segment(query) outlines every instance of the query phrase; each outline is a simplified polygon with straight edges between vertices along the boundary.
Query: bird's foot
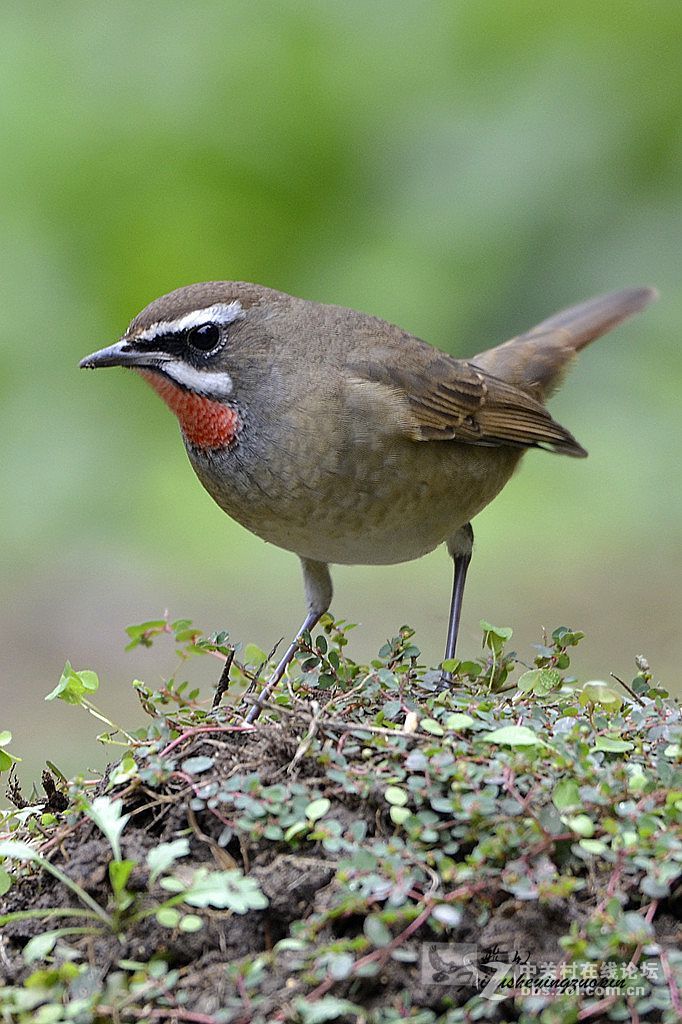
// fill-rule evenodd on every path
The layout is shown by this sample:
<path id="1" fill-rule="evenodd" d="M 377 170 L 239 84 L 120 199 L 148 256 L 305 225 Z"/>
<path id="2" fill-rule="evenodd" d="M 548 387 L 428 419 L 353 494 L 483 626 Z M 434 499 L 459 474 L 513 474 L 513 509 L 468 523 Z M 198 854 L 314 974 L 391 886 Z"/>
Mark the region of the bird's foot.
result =
<path id="1" fill-rule="evenodd" d="M 453 687 L 453 674 L 449 671 L 441 670 L 440 678 L 436 685 L 437 692 L 450 691 Z"/>

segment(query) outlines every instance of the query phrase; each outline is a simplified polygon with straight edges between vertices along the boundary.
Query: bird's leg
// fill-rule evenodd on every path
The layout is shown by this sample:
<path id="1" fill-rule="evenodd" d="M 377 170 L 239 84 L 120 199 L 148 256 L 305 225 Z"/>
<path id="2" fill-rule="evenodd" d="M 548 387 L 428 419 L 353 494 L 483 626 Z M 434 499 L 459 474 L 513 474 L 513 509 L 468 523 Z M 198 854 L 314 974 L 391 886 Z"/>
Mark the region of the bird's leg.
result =
<path id="1" fill-rule="evenodd" d="M 321 614 L 309 612 L 297 633 L 295 640 L 291 643 L 269 680 L 260 692 L 257 700 L 248 711 L 245 717 L 245 722 L 252 723 L 260 716 L 263 705 L 283 676 L 286 669 L 293 658 L 297 648 L 299 638 L 302 633 L 313 628 L 319 620 Z"/>
<path id="2" fill-rule="evenodd" d="M 458 635 L 466 576 L 471 557 L 473 545 L 473 530 L 469 522 L 448 541 L 448 550 L 454 561 L 454 577 L 445 654 L 445 660 L 454 659 Z M 453 680 L 451 672 L 443 671 L 443 680 L 449 683 Z"/>
<path id="3" fill-rule="evenodd" d="M 299 637 L 303 632 L 311 630 L 330 606 L 332 597 L 332 582 L 327 564 L 307 559 L 301 558 L 305 592 L 308 605 L 308 613 L 295 638 L 287 650 L 270 678 L 259 694 L 258 699 L 246 714 L 245 721 L 250 724 L 257 720 L 265 703 L 283 676 L 286 669 L 296 653 Z"/>

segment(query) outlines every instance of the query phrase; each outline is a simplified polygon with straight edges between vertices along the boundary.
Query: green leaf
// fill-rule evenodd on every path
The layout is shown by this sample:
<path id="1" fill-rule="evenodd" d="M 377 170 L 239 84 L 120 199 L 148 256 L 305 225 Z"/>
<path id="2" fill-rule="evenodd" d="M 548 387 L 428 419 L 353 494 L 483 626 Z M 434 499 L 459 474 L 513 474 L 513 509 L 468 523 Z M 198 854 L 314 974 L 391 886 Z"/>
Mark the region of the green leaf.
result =
<path id="1" fill-rule="evenodd" d="M 98 688 L 99 684 L 98 676 L 95 672 L 88 670 L 75 671 L 67 660 L 65 667 L 58 684 L 44 699 L 48 702 L 58 698 L 66 703 L 76 705 L 82 704 L 86 694 L 94 693 Z"/>
<path id="2" fill-rule="evenodd" d="M 214 767 L 214 758 L 207 756 L 196 756 L 188 758 L 182 763 L 181 767 L 187 774 L 194 775 L 202 773 Z"/>
<path id="3" fill-rule="evenodd" d="M 648 786 L 650 781 L 640 764 L 637 763 L 625 766 L 629 776 L 628 781 L 628 789 L 634 793 L 642 793 Z"/>
<path id="4" fill-rule="evenodd" d="M 590 838 L 594 835 L 595 827 L 594 823 L 588 815 L 584 814 L 580 814 L 575 816 L 568 816 L 562 817 L 562 821 L 574 832 L 584 838 Z"/>
<path id="5" fill-rule="evenodd" d="M 458 927 L 462 920 L 463 916 L 463 909 L 445 903 L 435 906 L 432 912 L 432 916 L 441 923 L 451 928 Z"/>
<path id="6" fill-rule="evenodd" d="M 85 804 L 84 811 L 95 823 L 110 843 L 115 860 L 121 860 L 120 837 L 130 817 L 130 814 L 122 814 L 122 799 L 112 799 L 107 796 L 99 796 L 94 799 L 91 804 Z"/>
<path id="7" fill-rule="evenodd" d="M 182 917 L 179 923 L 179 931 L 186 933 L 193 933 L 202 929 L 204 924 L 203 920 L 200 916 L 192 914 L 187 914 Z"/>
<path id="8" fill-rule="evenodd" d="M 4 750 L 0 750 L 0 772 L 9 770 L 13 764 L 20 762 L 22 759 Z"/>
<path id="9" fill-rule="evenodd" d="M 144 633 L 156 630 L 163 630 L 166 626 L 166 620 L 151 620 L 139 624 L 135 624 L 125 627 L 126 634 L 132 638 L 137 637 Z M 172 629 L 180 624 L 174 623 Z"/>
<path id="10" fill-rule="evenodd" d="M 182 915 L 175 907 L 160 907 L 157 911 L 155 916 L 158 923 L 164 927 L 171 928 L 176 928 L 180 921 Z"/>
<path id="11" fill-rule="evenodd" d="M 608 845 L 600 840 L 596 840 L 589 838 L 584 838 L 579 841 L 579 846 L 588 853 L 598 856 L 604 854 L 608 849 Z"/>
<path id="12" fill-rule="evenodd" d="M 284 841 L 288 842 L 297 837 L 308 832 L 310 825 L 310 821 L 299 821 L 294 823 L 288 827 L 284 835 Z"/>
<path id="13" fill-rule="evenodd" d="M 263 909 L 269 904 L 266 896 L 262 893 L 256 879 L 244 876 L 240 870 L 217 871 L 212 872 L 205 868 L 197 868 L 191 883 L 188 887 L 172 877 L 161 878 L 160 884 L 165 889 L 182 894 L 183 901 L 192 906 L 201 908 L 210 906 L 219 909 L 229 909 L 241 915 L 251 910 Z"/>
<path id="14" fill-rule="evenodd" d="M 325 1024 L 329 1021 L 335 1021 L 342 1017 L 357 1020 L 364 1012 L 361 1007 L 344 999 L 340 999 L 334 996 L 327 995 L 311 1004 L 305 997 L 298 997 L 293 1001 L 296 1013 L 302 1024 Z"/>
<path id="15" fill-rule="evenodd" d="M 377 914 L 366 916 L 363 927 L 364 934 L 374 947 L 381 948 L 389 945 L 393 937 L 390 931 L 380 917 Z"/>
<path id="16" fill-rule="evenodd" d="M 392 805 L 390 808 L 389 815 L 394 824 L 399 825 L 403 824 L 411 815 L 410 809 L 406 807 Z"/>
<path id="17" fill-rule="evenodd" d="M 531 728 L 524 726 L 512 725 L 498 728 L 477 738 L 480 741 L 512 746 L 541 746 L 546 747 L 548 746 Z"/>
<path id="18" fill-rule="evenodd" d="M 26 964 L 30 964 L 38 960 L 44 959 L 53 949 L 60 936 L 64 933 L 63 929 L 55 929 L 35 936 L 27 942 L 22 951 L 22 957 Z"/>
<path id="19" fill-rule="evenodd" d="M 640 887 L 642 892 L 654 899 L 659 899 L 667 897 L 670 893 L 670 885 L 649 875 L 642 880 Z"/>
<path id="20" fill-rule="evenodd" d="M 574 631 L 564 626 L 555 628 L 552 634 L 552 640 L 564 647 L 569 646 L 577 646 L 580 641 L 584 638 L 585 634 L 580 631 Z"/>
<path id="21" fill-rule="evenodd" d="M 253 643 L 248 643 L 245 647 L 243 653 L 243 660 L 246 665 L 259 666 L 267 661 L 267 654 L 260 647 Z"/>
<path id="22" fill-rule="evenodd" d="M 346 979 L 351 975 L 355 961 L 353 956 L 349 953 L 344 952 L 332 954 L 327 961 L 327 969 L 330 976 L 338 981 Z"/>
<path id="23" fill-rule="evenodd" d="M 136 861 L 132 860 L 114 860 L 109 862 L 108 871 L 110 880 L 118 908 L 125 909 L 133 903 L 133 896 L 126 891 L 127 882 L 133 869 L 136 865 Z"/>
<path id="24" fill-rule="evenodd" d="M 188 855 L 190 851 L 189 839 L 185 837 L 166 843 L 162 843 L 150 850 L 147 855 L 146 862 L 150 870 L 149 882 L 153 883 L 160 874 L 165 871 L 177 860 Z"/>
<path id="25" fill-rule="evenodd" d="M 291 937 L 285 937 L 277 942 L 272 949 L 277 953 L 285 951 L 301 951 L 307 949 L 307 942 L 304 940 Z"/>
<path id="26" fill-rule="evenodd" d="M 486 633 L 492 633 L 505 640 L 511 639 L 514 631 L 509 627 L 497 627 L 493 625 L 485 620 L 480 620 L 480 628 Z"/>
<path id="27" fill-rule="evenodd" d="M 489 648 L 496 656 L 501 653 L 505 644 L 513 637 L 513 630 L 508 627 L 496 627 L 484 620 L 480 620 L 480 626 L 484 633 L 483 642 L 483 646 Z"/>
<path id="28" fill-rule="evenodd" d="M 436 736 L 444 736 L 444 729 L 434 718 L 422 718 L 419 724 L 422 729 L 426 732 Z"/>
<path id="29" fill-rule="evenodd" d="M 132 754 L 128 753 L 123 756 L 118 765 L 114 766 L 110 774 L 108 788 L 112 788 L 116 786 L 121 785 L 133 778 L 138 777 L 139 773 L 137 764 Z"/>
<path id="30" fill-rule="evenodd" d="M 471 661 L 462 661 L 459 665 L 458 672 L 468 676 L 473 679 L 478 678 L 483 671 L 482 666 L 475 662 Z"/>
<path id="31" fill-rule="evenodd" d="M 614 736 L 604 735 L 606 736 L 598 736 L 595 742 L 595 749 L 601 751 L 618 753 L 628 751 L 634 749 L 633 743 Z"/>
<path id="32" fill-rule="evenodd" d="M 127 652 L 140 644 L 146 647 L 151 647 L 154 637 L 165 631 L 167 624 L 165 620 L 153 620 L 139 624 L 131 625 L 125 628 L 125 632 L 132 639 L 125 648 Z"/>
<path id="33" fill-rule="evenodd" d="M 590 703 L 599 705 L 609 710 L 617 711 L 621 708 L 623 701 L 619 694 L 606 683 L 598 680 L 594 680 L 585 683 L 579 692 L 579 700 L 582 707 Z"/>
<path id="34" fill-rule="evenodd" d="M 519 679 L 517 683 L 518 689 L 524 693 L 532 692 L 540 696 L 545 696 L 554 690 L 560 687 L 562 679 L 561 675 L 556 669 L 541 668 L 525 672 Z"/>
<path id="35" fill-rule="evenodd" d="M 322 818 L 329 810 L 331 806 L 330 800 L 326 798 L 320 798 L 312 801 L 306 806 L 305 811 L 306 816 L 309 821 L 316 821 Z"/>
<path id="36" fill-rule="evenodd" d="M 463 731 L 469 729 L 475 724 L 475 720 L 470 715 L 463 713 L 456 712 L 448 715 L 444 722 L 445 727 L 449 730 L 456 731 Z"/>
<path id="37" fill-rule="evenodd" d="M 408 801 L 408 795 L 402 788 L 395 786 L 388 786 L 384 793 L 385 798 L 389 804 L 399 807 L 402 807 L 406 805 Z"/>
<path id="38" fill-rule="evenodd" d="M 559 781 L 554 788 L 552 796 L 552 800 L 556 808 L 561 811 L 571 807 L 575 807 L 580 806 L 582 802 L 580 797 L 579 788 L 574 779 L 566 778 Z"/>
<path id="39" fill-rule="evenodd" d="M 17 840 L 0 840 L 0 857 L 6 857 L 23 861 L 42 863 L 43 859 L 32 846 L 27 843 Z"/>

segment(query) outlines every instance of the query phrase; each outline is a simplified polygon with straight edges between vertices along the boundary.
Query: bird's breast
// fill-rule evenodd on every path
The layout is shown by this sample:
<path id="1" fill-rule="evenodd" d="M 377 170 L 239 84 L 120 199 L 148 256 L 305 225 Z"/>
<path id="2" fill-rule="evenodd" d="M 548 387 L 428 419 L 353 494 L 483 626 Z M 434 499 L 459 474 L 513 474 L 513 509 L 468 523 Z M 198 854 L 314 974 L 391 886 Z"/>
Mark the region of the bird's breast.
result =
<path id="1" fill-rule="evenodd" d="M 187 445 L 191 463 L 205 488 L 226 513 L 262 539 L 307 558 L 339 564 L 392 564 L 421 557 L 448 539 L 495 497 L 512 473 L 521 453 L 511 448 L 478 448 L 450 442 L 428 443 L 402 442 L 392 447 L 367 445 L 349 452 L 321 443 L 313 454 L 292 442 L 267 445 L 259 451 L 248 444 L 248 425 L 230 450 L 212 451 Z"/>

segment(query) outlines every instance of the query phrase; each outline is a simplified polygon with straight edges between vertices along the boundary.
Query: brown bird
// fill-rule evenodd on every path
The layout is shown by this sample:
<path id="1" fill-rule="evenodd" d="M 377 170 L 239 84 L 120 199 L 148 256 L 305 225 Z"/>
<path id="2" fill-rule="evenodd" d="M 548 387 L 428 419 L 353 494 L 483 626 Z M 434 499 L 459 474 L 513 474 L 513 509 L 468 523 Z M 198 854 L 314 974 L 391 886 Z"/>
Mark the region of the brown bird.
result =
<path id="1" fill-rule="evenodd" d="M 474 542 L 471 521 L 500 491 L 529 447 L 580 457 L 587 454 L 571 433 L 553 419 L 543 404 L 581 348 L 648 304 L 657 295 L 652 288 L 632 288 L 601 296 L 557 314 L 524 334 L 466 360 L 455 359 L 382 319 L 349 309 L 304 300 L 258 285 L 239 282 L 207 282 L 180 288 L 152 302 L 136 316 L 119 342 L 85 358 L 80 367 L 125 366 L 141 374 L 177 415 L 191 464 L 205 488 L 223 510 L 262 539 L 296 553 L 301 559 L 308 613 L 299 633 L 312 628 L 330 605 L 333 591 L 328 564 L 390 564 L 418 558 L 444 542 L 455 563 L 445 659 L 454 657 L 466 574 Z M 296 651 L 294 640 L 246 717 L 253 722 Z"/>

